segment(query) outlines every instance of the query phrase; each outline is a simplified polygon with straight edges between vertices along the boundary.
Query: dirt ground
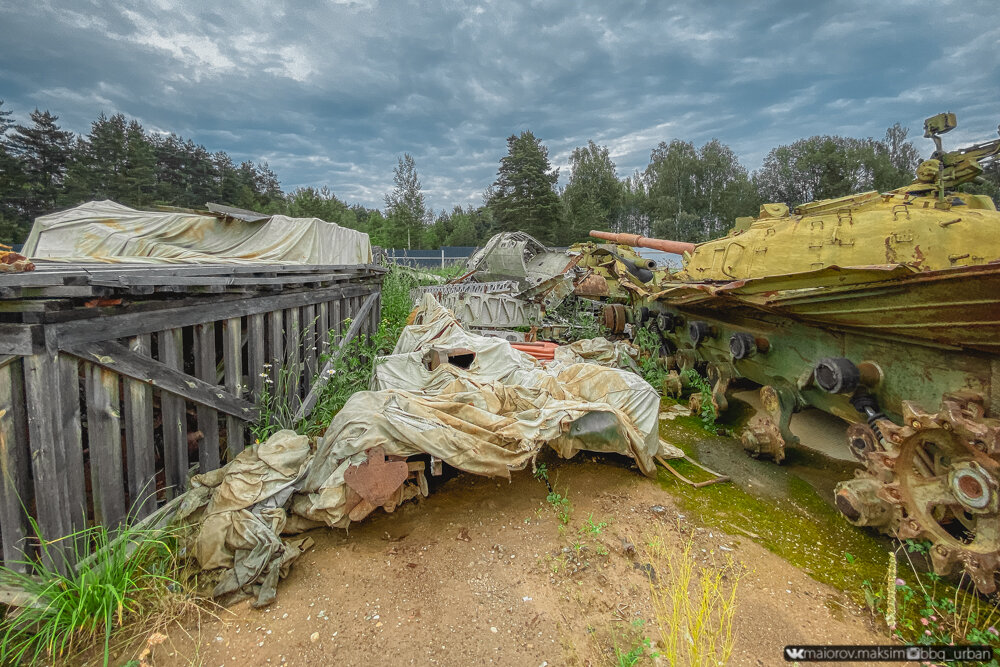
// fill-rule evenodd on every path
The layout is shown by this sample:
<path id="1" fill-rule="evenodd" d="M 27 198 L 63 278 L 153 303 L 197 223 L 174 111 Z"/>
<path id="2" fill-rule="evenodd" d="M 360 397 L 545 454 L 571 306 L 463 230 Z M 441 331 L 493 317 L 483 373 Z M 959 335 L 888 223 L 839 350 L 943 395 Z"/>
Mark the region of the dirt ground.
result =
<path id="1" fill-rule="evenodd" d="M 716 562 L 730 556 L 749 570 L 739 584 L 732 665 L 783 665 L 782 648 L 788 644 L 887 643 L 872 627 L 868 614 L 839 591 L 816 581 L 743 535 L 734 536 L 691 523 L 659 483 L 641 476 L 630 462 L 619 457 L 582 455 L 570 461 L 547 460 L 556 490 L 566 490 L 573 510 L 565 528 L 546 499 L 547 488 L 528 471 L 516 473 L 510 483 L 460 473 L 438 485 L 427 499 L 405 505 L 391 514 L 380 513 L 346 531 L 312 530 L 316 546 L 297 561 L 270 608 L 254 610 L 244 601 L 219 620 L 172 631 L 154 653 L 154 665 L 235 665 L 416 664 L 593 665 L 616 664 L 615 647 L 624 653 L 648 636 L 654 652 L 659 635 L 652 615 L 649 580 L 641 549 L 630 548 L 658 536 L 679 554 L 690 540 L 699 563 Z M 637 664 L 656 664 L 644 657 Z"/>

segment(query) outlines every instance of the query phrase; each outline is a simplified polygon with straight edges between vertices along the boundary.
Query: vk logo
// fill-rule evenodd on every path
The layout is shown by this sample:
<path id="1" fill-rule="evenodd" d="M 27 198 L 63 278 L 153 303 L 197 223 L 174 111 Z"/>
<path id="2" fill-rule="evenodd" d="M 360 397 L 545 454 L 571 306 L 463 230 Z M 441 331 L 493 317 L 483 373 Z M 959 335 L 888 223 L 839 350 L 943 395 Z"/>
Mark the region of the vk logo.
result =
<path id="1" fill-rule="evenodd" d="M 801 648 L 797 648 L 785 647 L 785 656 L 786 660 L 803 660 L 805 657 L 805 649 Z"/>

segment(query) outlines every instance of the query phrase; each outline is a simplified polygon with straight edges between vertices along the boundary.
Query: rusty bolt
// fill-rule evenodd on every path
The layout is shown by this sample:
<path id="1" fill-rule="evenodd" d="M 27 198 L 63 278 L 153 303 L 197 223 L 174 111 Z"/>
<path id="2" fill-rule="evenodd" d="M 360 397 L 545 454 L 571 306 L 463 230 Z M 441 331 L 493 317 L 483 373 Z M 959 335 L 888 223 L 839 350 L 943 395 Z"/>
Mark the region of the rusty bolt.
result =
<path id="1" fill-rule="evenodd" d="M 944 421 L 941 425 L 944 430 L 949 431 L 953 431 L 954 427 L 952 423 L 948 421 Z"/>
<path id="2" fill-rule="evenodd" d="M 890 440 L 895 443 L 899 443 L 903 440 L 899 433 L 894 432 L 890 434 Z"/>
<path id="3" fill-rule="evenodd" d="M 946 558 L 949 554 L 949 550 L 943 545 L 939 544 L 935 546 L 935 551 L 941 556 Z"/>
<path id="4" fill-rule="evenodd" d="M 918 420 L 914 419 L 910 424 L 913 428 L 918 429 L 921 427 L 921 422 Z"/>

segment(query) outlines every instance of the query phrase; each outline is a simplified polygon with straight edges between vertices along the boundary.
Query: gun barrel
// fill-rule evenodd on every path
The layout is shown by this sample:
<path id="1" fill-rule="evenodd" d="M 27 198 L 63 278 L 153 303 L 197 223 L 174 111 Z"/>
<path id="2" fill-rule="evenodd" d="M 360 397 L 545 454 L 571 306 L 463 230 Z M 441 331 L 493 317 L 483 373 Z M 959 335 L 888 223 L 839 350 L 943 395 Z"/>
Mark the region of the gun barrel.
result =
<path id="1" fill-rule="evenodd" d="M 635 234 L 621 234 L 592 230 L 590 236 L 617 244 L 655 249 L 670 253 L 681 255 L 686 252 L 690 253 L 694 251 L 696 244 L 692 243 L 643 237 Z"/>

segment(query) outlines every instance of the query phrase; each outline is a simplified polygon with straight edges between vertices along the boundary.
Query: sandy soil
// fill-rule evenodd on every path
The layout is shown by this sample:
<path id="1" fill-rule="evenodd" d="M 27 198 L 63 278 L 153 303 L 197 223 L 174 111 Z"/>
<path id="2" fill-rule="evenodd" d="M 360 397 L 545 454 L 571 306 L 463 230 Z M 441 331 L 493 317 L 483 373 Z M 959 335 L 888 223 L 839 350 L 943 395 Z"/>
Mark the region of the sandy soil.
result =
<path id="1" fill-rule="evenodd" d="M 545 500 L 547 489 L 526 470 L 507 482 L 460 474 L 438 485 L 429 498 L 374 517 L 349 531 L 313 530 L 316 546 L 296 563 L 270 608 L 255 611 L 244 601 L 221 620 L 176 630 L 154 651 L 155 665 L 233 665 L 418 664 L 593 665 L 614 664 L 614 644 L 627 651 L 643 636 L 659 638 L 652 617 L 647 567 L 631 545 L 659 534 L 678 553 L 690 539 L 701 563 L 731 556 L 750 570 L 740 583 L 733 665 L 782 665 L 782 647 L 791 643 L 885 643 L 870 626 L 868 615 L 839 592 L 816 581 L 749 539 L 694 525 L 679 512 L 666 491 L 618 457 L 581 456 L 571 461 L 548 460 L 551 479 L 559 490 L 567 489 L 574 511 L 565 529 Z M 598 535 L 585 530 L 588 517 L 594 524 L 607 523 Z"/>

